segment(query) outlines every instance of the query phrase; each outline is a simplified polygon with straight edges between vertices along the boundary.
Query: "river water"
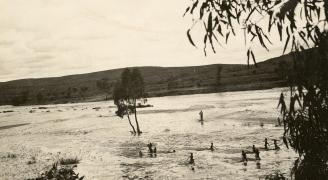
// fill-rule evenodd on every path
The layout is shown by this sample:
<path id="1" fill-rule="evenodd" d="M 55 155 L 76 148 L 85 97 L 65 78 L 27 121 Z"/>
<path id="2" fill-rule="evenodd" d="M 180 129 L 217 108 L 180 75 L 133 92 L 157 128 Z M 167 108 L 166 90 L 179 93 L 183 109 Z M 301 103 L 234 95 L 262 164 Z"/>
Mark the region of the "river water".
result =
<path id="1" fill-rule="evenodd" d="M 277 171 L 284 173 L 288 176 L 296 154 L 284 146 L 281 139 L 283 132 L 283 128 L 276 125 L 279 114 L 276 108 L 280 92 L 285 89 L 264 90 L 218 93 L 149 98 L 148 101 L 153 107 L 139 109 L 138 114 L 139 123 L 143 134 L 139 136 L 134 136 L 129 132 L 131 129 L 126 118 L 121 119 L 115 115 L 115 107 L 112 101 L 60 105 L 34 106 L 26 106 L 18 107 L 4 106 L 0 107 L 1 112 L 10 110 L 14 112 L 0 113 L 0 179 L 23 179 L 36 177 L 41 172 L 45 170 L 54 162 L 60 158 L 77 157 L 81 160 L 76 170 L 87 179 L 210 179 L 261 179 L 267 174 Z M 261 160 L 258 165 L 254 160 L 254 154 L 248 153 L 249 160 L 246 166 L 241 162 L 241 150 L 250 151 L 252 145 L 259 147 Z M 269 138 L 270 148 L 273 148 L 273 139 L 277 139 L 280 150 L 263 150 L 264 138 Z M 157 149 L 157 154 L 152 156 L 147 153 L 147 145 L 150 141 Z M 195 161 L 192 165 L 188 164 L 189 153 L 193 153 Z M 198 114 L 201 109 L 204 113 L 204 122 L 200 123 Z M 210 151 L 209 148 L 212 141 L 214 145 L 214 152 Z M 139 157 L 139 151 L 143 152 L 143 157 Z M 31 159 L 35 159 L 35 163 L 28 163 Z M 14 153 L 15 157 L 7 156 Z"/>

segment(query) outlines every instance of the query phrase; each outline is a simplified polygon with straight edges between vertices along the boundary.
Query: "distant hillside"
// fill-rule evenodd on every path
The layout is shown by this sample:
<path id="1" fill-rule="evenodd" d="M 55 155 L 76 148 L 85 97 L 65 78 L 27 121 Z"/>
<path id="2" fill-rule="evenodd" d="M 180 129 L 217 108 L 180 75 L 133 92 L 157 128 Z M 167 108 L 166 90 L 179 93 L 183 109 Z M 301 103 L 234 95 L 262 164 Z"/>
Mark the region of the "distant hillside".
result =
<path id="1" fill-rule="evenodd" d="M 290 55 L 286 55 L 275 58 L 259 63 L 257 68 L 253 67 L 247 69 L 247 65 L 238 65 L 218 64 L 201 66 L 181 67 L 138 67 L 143 75 L 146 86 L 146 91 L 150 97 L 156 96 L 179 95 L 183 94 L 204 93 L 227 91 L 262 89 L 284 86 L 285 82 L 282 78 L 279 65 L 292 59 Z M 68 103 L 71 102 L 96 101 L 105 100 L 106 96 L 110 99 L 114 83 L 118 80 L 123 69 L 110 70 L 85 74 L 81 74 L 50 78 L 28 79 L 17 80 L 0 83 L 0 105 L 15 104 L 15 105 L 30 104 Z M 218 68 L 220 71 L 218 79 Z"/>

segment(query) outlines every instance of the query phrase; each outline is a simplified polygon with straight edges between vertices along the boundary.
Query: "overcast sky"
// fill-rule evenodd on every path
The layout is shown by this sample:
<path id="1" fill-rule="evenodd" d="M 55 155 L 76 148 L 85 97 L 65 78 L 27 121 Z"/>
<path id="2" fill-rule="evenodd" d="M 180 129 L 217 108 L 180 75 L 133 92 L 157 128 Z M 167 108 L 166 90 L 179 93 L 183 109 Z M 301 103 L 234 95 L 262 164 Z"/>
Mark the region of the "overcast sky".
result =
<path id="1" fill-rule="evenodd" d="M 186 36 L 186 31 L 191 23 L 191 19 L 181 17 L 190 0 L 0 0 L 0 81 L 6 81 L 15 79 L 57 76 L 98 71 L 133 66 L 185 66 L 224 63 L 246 63 L 246 52 L 242 37 L 238 37 L 223 48 L 218 47 L 216 55 L 211 53 L 205 58 L 202 48 L 196 49 L 190 45 Z M 281 55 L 282 51 L 276 45 L 269 54 L 259 47 L 255 52 L 259 61 L 276 56 Z"/>

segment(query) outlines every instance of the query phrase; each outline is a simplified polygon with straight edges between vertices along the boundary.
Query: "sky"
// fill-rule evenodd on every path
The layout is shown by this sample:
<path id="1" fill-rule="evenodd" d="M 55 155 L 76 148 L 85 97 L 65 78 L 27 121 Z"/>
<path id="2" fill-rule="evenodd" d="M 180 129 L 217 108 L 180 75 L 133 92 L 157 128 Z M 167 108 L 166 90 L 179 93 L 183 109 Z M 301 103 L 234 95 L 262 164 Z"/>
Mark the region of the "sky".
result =
<path id="1" fill-rule="evenodd" d="M 27 0 L 0 0 L 0 82 L 18 79 L 48 77 L 85 73 L 118 68 L 137 66 L 188 66 L 223 63 L 228 64 L 246 64 L 246 47 L 242 36 L 238 35 L 223 47 L 217 47 L 217 54 L 210 53 L 205 57 L 202 48 L 195 48 L 189 42 L 186 35 L 187 29 L 191 26 L 192 22 L 189 16 L 183 18 L 182 14 L 191 1 L 187 0 Z M 269 58 L 282 55 L 281 45 L 274 45 L 268 54 L 263 48 L 256 48 L 255 52 L 259 62 Z M 201 41 L 196 41 L 197 45 L 202 46 Z"/>

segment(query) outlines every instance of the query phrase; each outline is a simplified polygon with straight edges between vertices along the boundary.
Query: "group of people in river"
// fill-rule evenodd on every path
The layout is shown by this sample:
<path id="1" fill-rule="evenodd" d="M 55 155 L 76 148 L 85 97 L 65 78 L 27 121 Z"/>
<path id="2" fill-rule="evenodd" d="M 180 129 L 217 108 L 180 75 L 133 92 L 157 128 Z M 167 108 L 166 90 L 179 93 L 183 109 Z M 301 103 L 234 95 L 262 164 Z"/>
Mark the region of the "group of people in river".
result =
<path id="1" fill-rule="evenodd" d="M 155 156 L 156 158 L 157 154 L 157 147 L 155 146 L 150 142 L 151 143 L 147 144 L 148 150 L 148 152 L 151 157 Z M 258 165 L 260 160 L 261 160 L 260 156 L 260 152 L 259 148 L 256 148 L 254 144 L 252 147 L 252 151 L 247 153 L 254 153 L 255 158 L 255 162 L 256 160 Z M 241 161 L 245 164 L 243 165 L 247 165 L 248 160 L 246 151 L 242 150 L 241 155 Z M 193 164 L 195 163 L 194 154 L 192 153 L 191 152 L 189 158 L 188 162 L 189 164 Z M 269 150 L 269 145 L 268 140 L 266 137 L 264 140 L 264 150 Z M 280 148 L 277 143 L 278 141 L 275 139 L 273 139 L 274 150 L 279 150 Z M 209 145 L 211 146 L 207 149 L 213 152 L 215 148 L 213 142 Z M 200 121 L 204 121 L 203 116 L 203 111 L 200 111 L 199 113 L 200 117 Z M 139 151 L 139 156 L 142 157 L 143 157 L 143 155 L 142 151 Z M 169 151 L 166 153 L 175 153 L 176 151 L 174 150 L 173 151 Z"/>
<path id="2" fill-rule="evenodd" d="M 156 145 L 153 149 L 154 144 L 150 143 L 148 145 L 147 143 L 148 151 L 148 152 L 151 157 L 155 156 L 156 158 L 157 154 L 157 149 Z M 260 156 L 260 152 L 259 148 L 256 148 L 254 144 L 252 147 L 252 152 L 248 152 L 250 153 L 254 153 L 255 157 L 255 162 L 256 160 L 258 165 L 260 160 L 261 160 Z M 245 164 L 243 165 L 247 165 L 248 160 L 246 151 L 242 150 L 241 155 L 241 161 Z M 191 164 L 195 164 L 194 154 L 192 153 L 191 152 L 189 158 L 188 163 Z M 265 138 L 264 143 L 264 150 L 269 150 L 269 145 L 268 140 L 269 139 Z M 277 139 L 273 139 L 274 149 L 272 150 L 279 150 L 280 148 L 277 143 Z M 211 146 L 207 149 L 213 152 L 215 148 L 213 142 L 209 145 Z M 142 151 L 139 151 L 139 156 L 142 157 L 143 157 L 143 155 Z M 166 153 L 175 153 L 176 151 L 174 150 L 172 151 Z"/>
<path id="3" fill-rule="evenodd" d="M 275 150 L 279 150 L 280 148 L 277 144 L 277 140 L 275 139 L 273 139 L 274 149 Z M 265 142 L 264 147 L 265 150 L 269 150 L 268 146 L 269 146 L 268 140 L 266 137 L 264 141 Z"/>
<path id="4" fill-rule="evenodd" d="M 254 144 L 252 147 L 252 153 L 256 154 L 255 155 L 255 160 L 259 162 L 261 160 L 260 156 L 260 152 L 258 147 L 257 149 Z M 241 153 L 242 161 L 243 163 L 244 161 L 244 165 L 247 165 L 248 160 L 247 158 L 247 154 L 243 149 Z M 269 145 L 268 140 L 266 137 L 264 140 L 264 150 L 269 150 Z M 273 139 L 274 149 L 272 150 L 279 150 L 280 148 L 277 143 L 278 141 L 275 139 Z"/>
<path id="5" fill-rule="evenodd" d="M 154 156 L 156 157 L 157 155 L 157 147 L 156 146 L 153 148 L 152 149 L 153 145 L 154 144 L 150 143 L 148 145 L 147 143 L 148 151 L 148 152 L 151 157 Z M 143 157 L 143 155 L 142 151 L 139 151 L 139 157 Z"/>

